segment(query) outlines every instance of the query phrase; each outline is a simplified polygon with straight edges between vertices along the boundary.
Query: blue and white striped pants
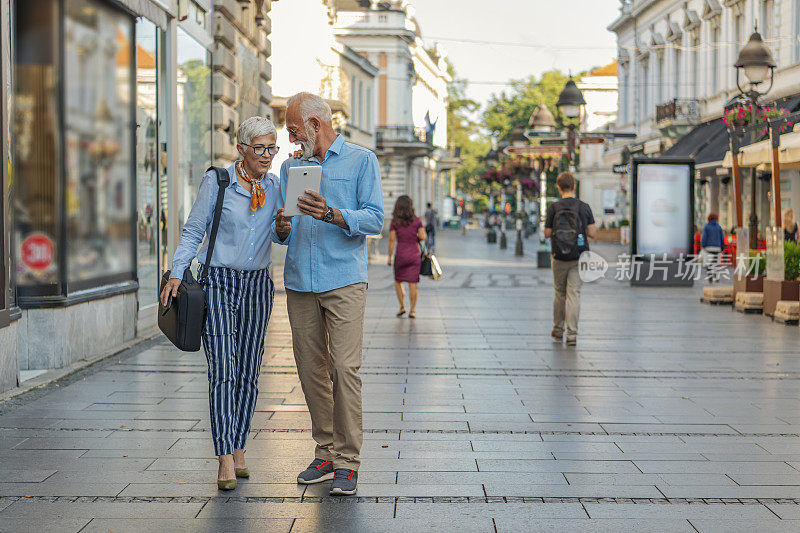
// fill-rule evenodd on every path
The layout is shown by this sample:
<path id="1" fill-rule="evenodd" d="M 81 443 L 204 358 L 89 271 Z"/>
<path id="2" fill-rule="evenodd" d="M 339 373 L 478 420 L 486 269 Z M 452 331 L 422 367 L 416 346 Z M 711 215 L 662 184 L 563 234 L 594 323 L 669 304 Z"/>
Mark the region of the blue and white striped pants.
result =
<path id="1" fill-rule="evenodd" d="M 258 395 L 258 377 L 264 349 L 265 334 L 273 303 L 274 285 L 266 269 L 251 271 L 241 271 L 220 267 L 210 267 L 205 289 L 207 306 L 207 315 L 203 333 L 203 342 L 208 364 L 209 396 L 212 436 L 216 455 L 232 454 L 235 449 L 244 449 Z"/>

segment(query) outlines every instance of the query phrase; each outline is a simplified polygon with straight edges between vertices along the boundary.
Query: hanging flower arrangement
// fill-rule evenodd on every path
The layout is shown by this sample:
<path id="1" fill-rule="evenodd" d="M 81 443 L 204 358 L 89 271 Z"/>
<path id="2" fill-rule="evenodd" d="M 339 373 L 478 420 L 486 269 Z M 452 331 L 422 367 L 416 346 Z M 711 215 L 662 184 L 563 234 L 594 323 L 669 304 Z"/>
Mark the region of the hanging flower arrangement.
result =
<path id="1" fill-rule="evenodd" d="M 538 194 L 540 189 L 538 180 L 530 178 L 526 178 L 521 180 L 522 187 L 524 193 L 529 195 L 534 194 Z"/>
<path id="2" fill-rule="evenodd" d="M 743 105 L 726 110 L 723 119 L 723 124 L 727 127 L 739 127 L 758 122 L 765 122 L 772 119 L 784 116 L 789 114 L 788 110 L 775 107 L 757 107 L 754 109 L 752 105 Z M 792 127 L 792 123 L 786 123 L 781 126 L 780 131 L 783 132 L 789 131 Z M 766 127 L 759 132 L 763 135 L 769 131 Z"/>

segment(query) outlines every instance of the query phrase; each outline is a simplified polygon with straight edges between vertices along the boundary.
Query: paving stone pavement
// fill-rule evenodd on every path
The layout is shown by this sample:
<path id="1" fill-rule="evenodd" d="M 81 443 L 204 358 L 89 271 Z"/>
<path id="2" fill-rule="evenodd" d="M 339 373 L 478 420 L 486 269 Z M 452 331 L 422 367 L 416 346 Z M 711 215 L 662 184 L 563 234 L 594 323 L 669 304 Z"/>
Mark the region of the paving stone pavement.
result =
<path id="1" fill-rule="evenodd" d="M 439 232 L 439 256 L 446 274 L 439 283 L 423 279 L 417 320 L 398 319 L 390 268 L 380 261 L 371 266 L 363 365 L 365 438 L 358 496 L 331 499 L 325 486 L 298 487 L 294 477 L 313 457 L 310 422 L 294 367 L 284 294 L 279 290 L 266 342 L 259 397 L 246 456 L 253 475 L 230 494 L 217 492 L 208 414 L 206 365 L 203 353 L 181 353 L 159 338 L 56 383 L 0 405 L 0 531 L 203 531 L 207 530 L 310 531 L 629 531 L 800 531 L 800 364 L 797 347 L 800 329 L 698 303 L 700 288 L 632 288 L 613 279 L 613 264 L 605 280 L 584 285 L 579 345 L 573 349 L 551 342 L 552 272 L 534 268 L 535 239 L 527 240 L 525 258 L 514 258 L 513 251 L 486 244 L 479 229 L 467 234 Z M 599 244 L 594 249 L 612 260 L 621 249 Z"/>

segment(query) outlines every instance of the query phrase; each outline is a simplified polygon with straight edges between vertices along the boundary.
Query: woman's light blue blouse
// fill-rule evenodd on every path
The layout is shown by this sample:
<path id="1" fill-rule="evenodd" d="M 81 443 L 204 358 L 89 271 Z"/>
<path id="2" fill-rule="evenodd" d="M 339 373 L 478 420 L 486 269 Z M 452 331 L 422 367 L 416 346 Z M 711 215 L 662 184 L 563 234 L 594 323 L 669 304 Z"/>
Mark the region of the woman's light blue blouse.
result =
<path id="1" fill-rule="evenodd" d="M 250 191 L 239 184 L 235 174 L 234 164 L 226 168 L 230 176 L 230 184 L 225 194 L 218 232 L 210 266 L 231 268 L 237 270 L 258 270 L 268 268 L 271 258 L 272 226 L 280 199 L 280 185 L 278 176 L 269 173 L 260 181 L 266 197 L 265 205 L 254 212 L 250 209 Z M 173 257 L 171 278 L 182 278 L 184 272 L 196 257 L 201 264 L 205 264 L 206 254 L 218 189 L 216 174 L 212 170 L 204 176 L 196 199 L 186 222 L 183 227 L 180 242 Z"/>

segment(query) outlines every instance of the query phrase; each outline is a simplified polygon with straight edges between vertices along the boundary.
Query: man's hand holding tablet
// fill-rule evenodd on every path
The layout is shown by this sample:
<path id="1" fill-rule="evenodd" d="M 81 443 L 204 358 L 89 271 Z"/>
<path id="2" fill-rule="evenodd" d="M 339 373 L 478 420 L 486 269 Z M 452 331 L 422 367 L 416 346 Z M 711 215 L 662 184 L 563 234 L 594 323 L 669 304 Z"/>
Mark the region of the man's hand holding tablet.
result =
<path id="1" fill-rule="evenodd" d="M 287 183 L 285 201 L 285 209 L 284 216 L 295 216 L 303 214 L 308 214 L 317 218 L 312 212 L 304 211 L 304 202 L 309 202 L 316 207 L 316 203 L 322 198 L 318 192 L 320 188 L 322 171 L 322 167 L 318 165 L 313 165 L 309 166 L 298 166 L 289 168 L 287 178 Z M 310 193 L 314 193 L 315 197 L 311 197 Z M 316 212 L 316 208 L 312 211 Z"/>

